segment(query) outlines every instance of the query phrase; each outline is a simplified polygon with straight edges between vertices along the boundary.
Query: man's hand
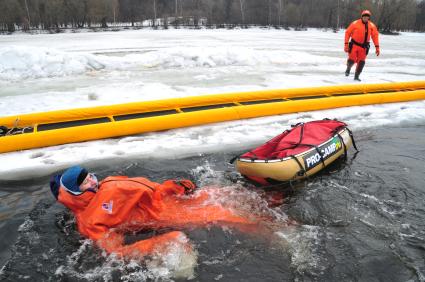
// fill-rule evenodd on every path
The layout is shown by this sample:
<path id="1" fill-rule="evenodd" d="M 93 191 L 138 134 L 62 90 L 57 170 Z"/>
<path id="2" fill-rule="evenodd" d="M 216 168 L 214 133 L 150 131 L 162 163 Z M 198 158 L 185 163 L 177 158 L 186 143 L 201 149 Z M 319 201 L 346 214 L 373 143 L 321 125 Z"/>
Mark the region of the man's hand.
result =
<path id="1" fill-rule="evenodd" d="M 344 46 L 344 52 L 348 53 L 349 49 L 349 47 L 348 43 L 345 43 Z"/>
<path id="2" fill-rule="evenodd" d="M 182 180 L 176 180 L 175 183 L 185 188 L 185 194 L 191 194 L 196 189 L 196 185 L 192 182 L 190 180 L 184 179 L 180 179 Z"/>
<path id="3" fill-rule="evenodd" d="M 374 47 L 376 48 L 376 52 L 375 50 L 376 56 L 378 56 L 380 55 L 380 50 L 379 46 Z"/>

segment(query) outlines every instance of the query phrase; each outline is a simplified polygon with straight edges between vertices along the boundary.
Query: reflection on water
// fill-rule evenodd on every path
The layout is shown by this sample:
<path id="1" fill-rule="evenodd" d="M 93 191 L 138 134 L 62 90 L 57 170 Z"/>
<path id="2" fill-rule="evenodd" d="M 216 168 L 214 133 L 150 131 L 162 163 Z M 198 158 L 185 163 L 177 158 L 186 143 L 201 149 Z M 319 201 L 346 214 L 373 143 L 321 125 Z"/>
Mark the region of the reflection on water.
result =
<path id="1" fill-rule="evenodd" d="M 419 140 L 425 140 L 425 127 L 373 129 L 356 132 L 360 153 L 355 156 L 352 151 L 347 162 L 339 161 L 318 175 L 283 192 L 279 189 L 267 190 L 258 189 L 245 182 L 227 162 L 233 156 L 229 154 L 218 154 L 181 159 L 129 160 L 124 163 L 101 164 L 96 169 L 100 178 L 111 174 L 142 175 L 159 182 L 174 177 L 192 178 L 203 189 L 212 189 L 215 201 L 246 210 L 266 218 L 258 230 L 246 233 L 229 228 L 211 226 L 207 228 L 185 229 L 183 241 L 192 245 L 191 251 L 173 244 L 164 255 L 147 257 L 142 261 L 125 261 L 105 253 L 77 233 L 73 217 L 62 207 L 54 202 L 47 187 L 48 177 L 25 183 L 15 182 L 0 183 L 0 231 L 4 238 L 1 243 L 2 280 L 11 281 L 30 279 L 37 281 L 133 281 L 170 280 L 219 281 L 425 281 L 425 209 L 423 205 L 425 197 L 424 160 L 425 150 Z"/>

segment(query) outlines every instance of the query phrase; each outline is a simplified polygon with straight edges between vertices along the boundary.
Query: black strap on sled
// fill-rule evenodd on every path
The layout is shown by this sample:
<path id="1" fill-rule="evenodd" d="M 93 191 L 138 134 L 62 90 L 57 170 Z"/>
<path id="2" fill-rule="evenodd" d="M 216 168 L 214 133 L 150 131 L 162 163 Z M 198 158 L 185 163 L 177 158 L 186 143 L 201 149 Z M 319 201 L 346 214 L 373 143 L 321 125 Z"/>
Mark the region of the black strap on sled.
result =
<path id="1" fill-rule="evenodd" d="M 304 123 L 297 123 L 297 124 L 290 126 L 294 128 L 298 126 L 301 126 L 300 138 L 298 142 L 297 143 L 293 143 L 291 146 L 281 149 L 277 151 L 275 151 L 275 153 L 290 149 L 294 149 L 299 146 L 304 144 L 301 143 L 303 138 L 304 130 Z"/>
<path id="2" fill-rule="evenodd" d="M 336 133 L 343 144 L 344 150 L 344 159 L 347 159 L 347 148 L 343 138 L 339 133 Z"/>
<path id="3" fill-rule="evenodd" d="M 321 162 L 324 168 L 326 166 L 324 162 L 324 160 L 323 155 L 318 146 L 314 145 L 309 145 L 313 147 L 314 147 L 317 152 L 319 153 Z"/>
<path id="4" fill-rule="evenodd" d="M 320 160 L 324 168 L 326 166 L 324 162 L 323 154 L 322 153 L 317 145 L 310 144 L 306 144 L 304 143 L 302 144 L 298 144 L 301 145 L 311 147 L 315 149 L 319 155 L 320 156 Z"/>
<path id="5" fill-rule="evenodd" d="M 300 138 L 298 142 L 295 146 L 296 147 L 300 145 L 302 141 L 304 132 L 304 123 L 299 123 L 294 126 L 293 127 L 301 126 Z"/>
<path id="6" fill-rule="evenodd" d="M 235 156 L 231 159 L 229 160 L 229 164 L 233 164 L 235 160 L 239 158 L 241 155 L 236 155 L 238 156 Z"/>
<path id="7" fill-rule="evenodd" d="M 294 128 L 300 125 L 301 125 L 301 129 L 300 140 L 296 143 L 292 145 L 289 147 L 284 148 L 274 152 L 274 153 L 279 152 L 290 149 L 293 149 L 299 146 L 301 142 L 303 137 L 304 127 L 304 123 L 301 122 L 294 125 L 291 125 L 292 128 Z M 289 130 L 285 130 L 282 134 L 286 132 Z"/>
<path id="8" fill-rule="evenodd" d="M 323 154 L 322 153 L 317 145 L 309 144 L 301 143 L 303 144 L 298 144 L 300 145 L 307 146 L 315 149 L 319 155 L 320 156 L 320 160 L 323 165 L 324 168 L 326 166 L 324 162 Z"/>
<path id="9" fill-rule="evenodd" d="M 346 130 L 347 130 L 352 141 L 353 146 L 357 152 L 358 151 L 359 151 L 356 145 L 352 131 L 350 129 L 346 128 Z"/>
<path id="10" fill-rule="evenodd" d="M 342 129 L 347 129 L 345 125 L 341 125 L 343 126 L 340 126 L 336 128 L 332 131 L 333 135 L 337 135 L 341 141 L 343 145 L 344 149 L 344 158 L 347 159 L 347 147 L 343 138 L 340 134 L 339 131 L 344 130 Z"/>
<path id="11" fill-rule="evenodd" d="M 352 141 L 353 146 L 357 152 L 358 151 L 359 151 L 355 143 L 354 137 L 352 132 L 349 128 L 345 126 L 340 126 L 342 127 L 335 128 L 335 131 L 334 129 L 333 134 L 337 134 L 343 143 L 345 151 L 345 152 L 347 151 L 346 146 L 346 145 L 343 138 L 342 137 L 339 133 L 339 131 L 343 129 L 347 130 Z"/>
<path id="12" fill-rule="evenodd" d="M 300 169 L 296 174 L 298 176 L 302 176 L 306 174 L 304 173 L 306 173 L 304 168 L 298 159 L 299 158 L 297 158 L 293 155 L 288 156 L 290 157 L 294 160 L 295 160 L 298 165 L 299 165 Z M 295 179 L 295 174 L 294 177 Z"/>
<path id="13" fill-rule="evenodd" d="M 236 159 L 237 159 L 244 154 L 247 154 L 245 153 L 244 153 L 240 155 L 238 155 L 229 160 L 229 164 L 233 164 Z M 254 152 L 250 151 L 247 152 L 250 153 L 254 155 L 255 157 L 250 159 L 252 162 L 258 159 L 260 159 Z M 285 131 L 280 134 L 283 134 L 289 130 L 285 130 Z M 286 148 L 279 151 L 285 150 L 290 148 Z M 266 144 L 270 142 L 272 140 L 269 140 Z M 268 159 L 266 159 L 266 162 L 268 162 Z M 295 125 L 291 127 L 297 126 Z"/>

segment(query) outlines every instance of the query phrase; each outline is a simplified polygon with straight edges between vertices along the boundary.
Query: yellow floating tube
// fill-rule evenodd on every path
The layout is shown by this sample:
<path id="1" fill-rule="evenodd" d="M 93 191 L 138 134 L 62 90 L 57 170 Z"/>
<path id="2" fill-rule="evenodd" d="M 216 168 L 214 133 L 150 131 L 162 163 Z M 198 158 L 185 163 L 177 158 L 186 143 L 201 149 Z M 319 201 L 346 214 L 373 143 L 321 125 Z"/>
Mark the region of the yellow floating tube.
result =
<path id="1" fill-rule="evenodd" d="M 264 160 L 255 160 L 242 158 L 238 158 L 235 163 L 236 169 L 243 175 L 250 177 L 283 182 L 303 179 L 307 177 L 312 176 L 344 154 L 352 145 L 352 140 L 348 130 L 347 129 L 343 129 L 333 136 L 318 146 L 319 149 L 327 150 L 332 149 L 334 153 L 329 155 L 329 157 L 325 156 L 323 162 L 321 161 L 321 157 L 314 147 L 311 149 L 291 157 L 287 157 L 282 159 Z M 342 143 L 340 138 L 342 138 Z"/>
<path id="2" fill-rule="evenodd" d="M 10 135 L 0 137 L 0 153 L 56 145 L 150 132 L 218 122 L 297 112 L 319 110 L 342 107 L 420 100 L 425 99 L 425 81 L 378 84 L 362 84 L 338 86 L 259 91 L 179 98 L 86 108 L 47 112 L 4 117 L 0 118 L 0 125 L 10 128 L 17 127 L 21 128 L 29 127 L 29 133 Z"/>

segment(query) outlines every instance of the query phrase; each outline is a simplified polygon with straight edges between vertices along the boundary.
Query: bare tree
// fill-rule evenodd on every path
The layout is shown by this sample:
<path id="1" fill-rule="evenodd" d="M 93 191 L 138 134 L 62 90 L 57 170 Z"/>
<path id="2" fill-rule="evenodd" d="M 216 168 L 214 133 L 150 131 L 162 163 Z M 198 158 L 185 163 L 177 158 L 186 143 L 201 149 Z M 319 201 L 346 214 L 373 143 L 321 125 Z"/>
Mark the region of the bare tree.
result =
<path id="1" fill-rule="evenodd" d="M 340 26 L 340 0 L 337 0 L 337 18 L 335 30 L 339 30 Z"/>
<path id="2" fill-rule="evenodd" d="M 268 24 L 270 27 L 271 23 L 271 0 L 268 0 Z"/>
<path id="3" fill-rule="evenodd" d="M 156 24 L 157 13 L 156 6 L 156 0 L 153 0 L 153 13 L 154 11 L 153 26 L 157 25 Z"/>
<path id="4" fill-rule="evenodd" d="M 112 3 L 113 19 L 114 24 L 116 24 L 117 19 L 118 7 L 119 5 L 118 0 L 113 0 Z"/>
<path id="5" fill-rule="evenodd" d="M 424 31 L 425 29 L 425 1 L 421 1 L 418 5 L 416 11 L 416 18 L 414 26 L 415 30 L 422 31 Z"/>
<path id="6" fill-rule="evenodd" d="M 279 7 L 278 12 L 278 24 L 280 27 L 281 23 L 281 16 L 283 8 L 283 0 L 278 0 Z"/>
<path id="7" fill-rule="evenodd" d="M 27 0 L 24 0 L 26 11 L 27 13 L 28 25 L 29 29 L 31 26 L 31 21 L 28 5 Z"/>
<path id="8" fill-rule="evenodd" d="M 378 25 L 382 30 L 384 32 L 391 32 L 395 24 L 395 19 L 399 13 L 403 10 L 404 2 L 405 1 L 399 0 L 382 0 L 382 3 Z"/>
<path id="9" fill-rule="evenodd" d="M 245 24 L 245 20 L 244 9 L 244 2 L 245 2 L 244 0 L 240 0 L 240 6 L 241 16 L 242 24 Z"/>

